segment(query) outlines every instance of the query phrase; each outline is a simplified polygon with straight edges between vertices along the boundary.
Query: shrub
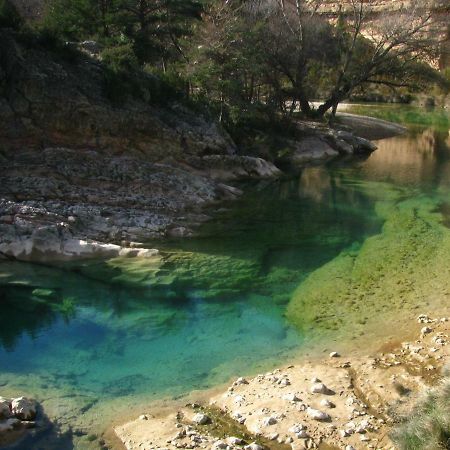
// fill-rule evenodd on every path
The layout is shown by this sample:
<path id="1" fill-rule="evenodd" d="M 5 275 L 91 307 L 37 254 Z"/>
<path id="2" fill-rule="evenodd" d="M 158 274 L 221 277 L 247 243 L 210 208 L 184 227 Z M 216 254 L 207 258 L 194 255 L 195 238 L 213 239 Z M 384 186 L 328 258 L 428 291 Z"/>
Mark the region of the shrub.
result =
<path id="1" fill-rule="evenodd" d="M 413 413 L 393 434 L 393 439 L 400 450 L 445 450 L 450 449 L 450 378 L 447 378 L 439 387 L 431 391 L 427 396 L 416 408 Z"/>

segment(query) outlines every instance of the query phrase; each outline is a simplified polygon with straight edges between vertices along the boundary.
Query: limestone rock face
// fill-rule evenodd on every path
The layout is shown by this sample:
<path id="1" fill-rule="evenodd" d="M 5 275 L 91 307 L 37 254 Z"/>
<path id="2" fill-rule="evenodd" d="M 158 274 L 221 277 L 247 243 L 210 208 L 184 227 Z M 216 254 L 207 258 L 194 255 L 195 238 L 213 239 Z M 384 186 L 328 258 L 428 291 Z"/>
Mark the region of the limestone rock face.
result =
<path id="1" fill-rule="evenodd" d="M 169 157 L 179 158 L 185 155 L 224 154 L 233 154 L 236 148 L 229 136 L 214 123 L 177 104 L 158 107 L 137 98 L 126 98 L 119 104 L 113 102 L 107 94 L 104 71 L 97 61 L 86 57 L 74 62 L 69 62 L 52 54 L 37 44 L 25 44 L 10 31 L 1 30 L 0 35 L 0 117 L 2 124 L 0 131 L 0 140 L 9 148 L 42 148 L 43 144 L 47 146 L 62 146 L 94 149 L 112 154 L 121 154 L 126 150 L 127 154 L 143 156 L 149 161 L 157 161 Z"/>
<path id="2" fill-rule="evenodd" d="M 78 258 L 96 256 L 108 257 L 123 256 L 147 257 L 152 255 L 142 249 L 123 249 L 122 241 L 141 241 L 151 238 L 163 237 L 172 230 L 183 228 L 188 233 L 188 226 L 179 222 L 179 217 L 184 214 L 189 223 L 203 220 L 200 214 L 185 215 L 184 210 L 188 207 L 195 208 L 225 198 L 234 198 L 240 193 L 205 177 L 174 166 L 147 162 L 135 157 L 109 157 L 98 151 L 85 151 L 62 148 L 48 148 L 40 152 L 29 150 L 10 152 L 0 171 L 0 253 L 20 259 L 31 260 L 54 259 L 70 259 L 70 255 Z"/>
<path id="3" fill-rule="evenodd" d="M 192 157 L 186 162 L 194 168 L 214 179 L 225 180 L 248 179 L 254 178 L 256 179 L 277 178 L 283 173 L 272 163 L 261 158 L 248 156 L 232 155 L 207 155 L 202 157 Z"/>
<path id="4" fill-rule="evenodd" d="M 323 160 L 331 157 L 335 157 L 339 155 L 339 152 L 336 150 L 328 143 L 320 137 L 316 136 L 311 136 L 313 137 L 308 137 L 298 142 L 297 142 L 292 158 L 293 163 L 300 164 L 317 160 Z"/>

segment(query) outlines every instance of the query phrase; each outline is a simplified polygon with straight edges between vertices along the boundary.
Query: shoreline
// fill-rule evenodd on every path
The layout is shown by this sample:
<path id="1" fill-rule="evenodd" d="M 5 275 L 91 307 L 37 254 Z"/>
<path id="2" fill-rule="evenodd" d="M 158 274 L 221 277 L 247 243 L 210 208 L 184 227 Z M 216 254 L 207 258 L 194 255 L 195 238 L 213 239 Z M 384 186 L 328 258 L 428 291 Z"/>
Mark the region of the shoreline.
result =
<path id="1" fill-rule="evenodd" d="M 374 415 L 365 413 L 349 419 L 348 412 L 340 400 L 344 394 L 347 398 L 352 394 L 356 396 L 362 411 L 369 410 L 379 415 L 386 415 L 387 407 L 400 399 L 401 395 L 396 393 L 400 388 L 393 383 L 387 384 L 391 376 L 401 380 L 413 394 L 408 399 L 409 408 L 414 403 L 416 391 L 436 379 L 440 370 L 449 360 L 449 349 L 446 341 L 450 328 L 447 317 L 440 317 L 431 322 L 426 318 L 419 323 L 416 316 L 413 327 L 418 333 L 428 323 L 431 330 L 406 345 L 399 335 L 398 343 L 386 342 L 365 356 L 343 353 L 336 357 L 297 358 L 288 365 L 265 374 L 235 382 L 226 390 L 223 386 L 204 391 L 191 392 L 183 401 L 194 399 L 192 403 L 201 405 L 207 410 L 211 406 L 225 412 L 228 420 L 233 416 L 241 420 L 238 414 L 245 418 L 246 431 L 257 440 L 260 436 L 274 442 L 273 449 L 282 444 L 289 444 L 288 448 L 317 448 L 317 442 L 322 441 L 332 448 L 344 448 L 348 445 L 356 445 L 356 450 L 368 442 L 359 440 L 368 433 L 374 436 L 388 432 L 390 424 L 382 423 L 376 431 L 342 433 L 349 421 Z M 217 436 L 211 435 L 208 427 L 192 425 L 192 417 L 202 409 L 183 406 L 180 402 L 172 406 L 167 404 L 161 409 L 158 404 L 152 404 L 143 409 L 138 418 L 120 425 L 116 422 L 112 427 L 121 445 L 112 448 L 141 449 L 182 448 L 187 448 L 222 448 Z M 185 419 L 182 426 L 194 428 L 201 439 L 195 447 L 185 446 L 185 441 L 165 442 L 178 431 L 175 424 L 181 412 Z M 312 378 L 318 378 L 329 388 L 340 394 L 334 395 L 312 394 L 308 391 Z M 308 416 L 307 408 L 311 406 L 331 416 L 333 421 L 318 421 Z M 289 441 L 293 434 L 307 435 L 303 433 L 291 433 L 287 430 L 295 425 L 292 421 L 305 424 L 309 438 L 302 437 Z M 352 387 L 342 385 L 342 379 L 351 372 L 353 380 L 360 380 L 367 376 L 360 386 L 358 381 Z M 445 343 L 433 353 L 436 337 L 443 333 Z M 439 353 L 438 359 L 433 359 L 436 368 L 428 370 L 430 365 L 429 358 L 421 357 Z M 285 401 L 285 394 L 296 394 L 300 400 Z M 336 402 L 335 408 L 325 402 L 318 403 L 318 399 Z M 386 446 L 377 448 L 390 448 L 391 442 L 383 437 Z M 241 448 L 244 446 L 232 444 L 228 441 L 229 448 Z M 374 387 L 377 382 L 383 389 L 368 388 L 369 383 Z M 271 439 L 275 434 L 282 435 L 284 439 Z M 365 403 L 368 408 L 364 407 L 364 399 L 379 398 Z M 300 403 L 305 405 L 306 409 L 299 407 Z M 306 444 L 311 437 L 314 442 Z M 373 369 L 374 363 L 380 370 Z M 424 314 L 417 317 L 429 317 Z M 236 403 L 236 395 L 240 397 Z"/>

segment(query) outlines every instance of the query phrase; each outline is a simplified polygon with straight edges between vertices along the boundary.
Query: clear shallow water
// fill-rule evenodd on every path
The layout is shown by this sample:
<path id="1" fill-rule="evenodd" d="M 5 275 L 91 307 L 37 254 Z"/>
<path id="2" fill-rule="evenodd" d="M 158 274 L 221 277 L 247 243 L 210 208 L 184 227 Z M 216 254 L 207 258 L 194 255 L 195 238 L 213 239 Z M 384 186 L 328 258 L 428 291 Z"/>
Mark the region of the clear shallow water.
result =
<path id="1" fill-rule="evenodd" d="M 421 204 L 403 207 L 409 211 L 432 202 L 432 209 L 441 212 L 435 223 L 450 221 L 450 145 L 447 126 L 440 121 L 435 127 L 412 127 L 409 134 L 380 142 L 379 149 L 367 159 L 340 161 L 325 166 L 305 168 L 295 179 L 246 186 L 246 194 L 239 202 L 227 205 L 202 230 L 203 238 L 154 244 L 163 251 L 161 260 L 138 262 L 129 259 L 54 268 L 15 263 L 0 263 L 0 385 L 3 392 L 24 392 L 42 399 L 46 410 L 86 429 L 108 421 L 108 417 L 98 417 L 104 406 L 118 400 L 123 408 L 130 403 L 168 395 L 174 397 L 195 389 L 217 385 L 236 375 L 266 369 L 305 349 L 323 332 L 324 345 L 343 336 L 349 340 L 356 325 L 344 330 L 322 318 L 308 302 L 309 292 L 302 292 L 299 313 L 298 290 L 310 274 L 318 274 L 318 284 L 312 287 L 321 297 L 327 294 L 320 272 L 328 262 L 338 261 L 342 251 L 360 253 L 368 237 L 382 233 L 384 223 L 392 222 L 391 209 L 411 199 L 420 199 Z M 331 299 L 327 306 L 331 315 L 341 307 L 346 315 L 359 314 L 351 323 L 365 323 L 367 317 L 352 303 L 333 304 Z M 395 240 L 404 241 L 402 224 L 393 231 Z M 413 223 L 418 222 L 421 215 L 414 214 Z M 414 266 L 403 269 L 411 274 Z"/>

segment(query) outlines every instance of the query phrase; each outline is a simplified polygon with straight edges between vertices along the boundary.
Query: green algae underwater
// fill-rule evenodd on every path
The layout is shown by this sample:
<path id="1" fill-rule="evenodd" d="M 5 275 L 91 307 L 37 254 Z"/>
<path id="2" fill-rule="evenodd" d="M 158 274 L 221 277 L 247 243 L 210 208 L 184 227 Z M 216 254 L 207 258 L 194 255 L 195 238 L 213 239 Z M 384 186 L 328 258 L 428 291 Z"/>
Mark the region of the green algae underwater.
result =
<path id="1" fill-rule="evenodd" d="M 296 178 L 245 185 L 246 194 L 237 202 L 221 206 L 201 228 L 199 238 L 147 243 L 161 250 L 158 256 L 148 259 L 123 258 L 62 265 L 56 267 L 6 262 L 0 264 L 0 301 L 5 314 L 0 315 L 0 383 L 2 395 L 26 394 L 40 399 L 46 411 L 66 426 L 75 426 L 87 432 L 101 429 L 126 411 L 158 398 L 177 398 L 193 390 L 217 386 L 235 376 L 263 371 L 304 354 L 319 356 L 323 350 L 372 348 L 383 336 L 398 336 L 407 331 L 408 320 L 423 312 L 447 308 L 450 291 L 450 143 L 447 129 L 439 118 L 439 127 L 414 125 L 406 135 L 378 142 L 379 149 L 366 159 L 339 160 L 326 165 L 305 167 Z M 87 449 L 95 445 L 84 441 L 76 446 Z M 59 442 L 55 448 L 66 448 Z"/>

